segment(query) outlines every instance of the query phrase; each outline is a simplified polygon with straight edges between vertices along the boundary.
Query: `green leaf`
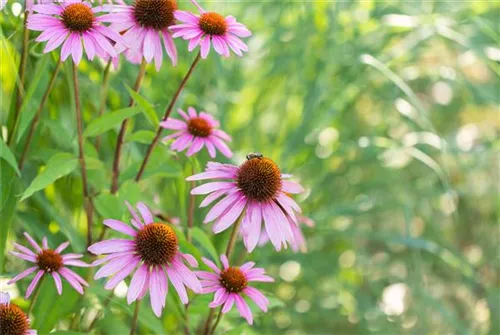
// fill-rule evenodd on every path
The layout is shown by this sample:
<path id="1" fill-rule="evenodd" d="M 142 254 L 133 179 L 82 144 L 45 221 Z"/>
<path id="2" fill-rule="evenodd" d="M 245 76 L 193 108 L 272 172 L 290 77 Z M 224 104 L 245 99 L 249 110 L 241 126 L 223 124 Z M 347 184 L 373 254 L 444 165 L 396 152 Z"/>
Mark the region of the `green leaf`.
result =
<path id="1" fill-rule="evenodd" d="M 107 193 L 102 193 L 94 199 L 94 204 L 96 208 L 100 215 L 104 218 L 110 218 L 119 219 L 122 217 L 124 204 L 117 196 Z"/>
<path id="2" fill-rule="evenodd" d="M 203 248 L 209 253 L 212 258 L 213 259 L 217 261 L 219 257 L 215 247 L 208 236 L 204 231 L 197 227 L 192 228 L 192 236 L 194 240 L 195 241 Z"/>
<path id="3" fill-rule="evenodd" d="M 11 151 L 5 143 L 1 137 L 0 139 L 0 158 L 3 158 L 14 170 L 18 175 L 19 176 L 21 175 L 20 171 L 19 171 L 17 162 L 15 157 Z"/>
<path id="4" fill-rule="evenodd" d="M 159 124 L 159 120 L 155 110 L 152 104 L 150 103 L 143 97 L 126 85 L 125 85 L 131 97 L 137 104 L 141 109 L 145 116 L 148 120 L 153 126 L 155 128 L 157 128 Z"/>
<path id="5" fill-rule="evenodd" d="M 33 99 L 33 95 L 38 87 L 38 85 L 42 78 L 46 74 L 49 61 L 50 57 L 46 56 L 48 57 L 43 57 L 38 61 L 34 70 L 34 75 L 29 81 L 29 87 L 23 99 L 23 102 L 20 111 L 20 115 L 21 115 L 17 132 L 16 133 L 16 143 L 19 143 L 24 133 L 28 127 L 35 115 L 38 106 L 36 105 L 39 103 L 39 99 Z M 44 86 L 48 85 L 48 79 Z"/>
<path id="6" fill-rule="evenodd" d="M 131 142 L 136 142 L 144 144 L 150 144 L 153 140 L 156 132 L 144 130 L 140 130 L 132 134 L 126 138 L 126 141 Z"/>
<path id="7" fill-rule="evenodd" d="M 83 332 L 67 331 L 55 331 L 57 332 L 47 333 L 45 334 L 56 335 L 83 335 L 88 334 Z"/>
<path id="8" fill-rule="evenodd" d="M 58 179 L 71 173 L 77 168 L 78 164 L 78 160 L 72 155 L 68 153 L 59 153 L 52 157 L 47 164 L 42 172 L 38 174 L 29 186 L 25 191 L 22 196 L 21 201 L 29 197 L 34 193 L 38 191 L 43 189 L 54 182 Z"/>
<path id="9" fill-rule="evenodd" d="M 84 137 L 93 137 L 101 134 L 111 129 L 119 124 L 126 119 L 131 117 L 135 115 L 140 111 L 139 107 L 130 107 L 121 109 L 104 115 L 96 119 L 89 124 L 84 132 Z"/>
<path id="10" fill-rule="evenodd" d="M 46 274 L 39 290 L 39 295 L 34 308 L 33 314 L 35 317 L 32 326 L 33 329 L 37 329 L 40 333 L 47 333 L 63 318 L 73 312 L 81 296 L 68 284 L 66 280 L 63 280 L 63 295 L 58 295 L 51 275 Z M 79 274 L 83 274 L 82 270 L 78 270 Z"/>
<path id="11" fill-rule="evenodd" d="M 16 196 L 20 179 L 16 177 L 13 169 L 5 168 L 0 168 L 0 218 L 0 270 L 4 270 L 1 268 L 5 265 L 4 258 L 5 250 L 7 238 L 8 238 L 12 220 L 14 216 L 17 205 L 18 197 Z"/>

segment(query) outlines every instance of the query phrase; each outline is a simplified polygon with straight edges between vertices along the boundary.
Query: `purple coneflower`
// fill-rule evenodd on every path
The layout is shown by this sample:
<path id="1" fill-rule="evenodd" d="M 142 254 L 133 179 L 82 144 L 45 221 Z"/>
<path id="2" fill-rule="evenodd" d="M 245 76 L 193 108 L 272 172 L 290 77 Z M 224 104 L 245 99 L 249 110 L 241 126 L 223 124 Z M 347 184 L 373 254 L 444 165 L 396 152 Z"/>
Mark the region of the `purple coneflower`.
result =
<path id="1" fill-rule="evenodd" d="M 200 12 L 199 16 L 186 11 L 175 11 L 175 18 L 183 23 L 174 25 L 169 28 L 174 32 L 173 37 L 181 37 L 185 40 L 189 40 L 188 50 L 191 51 L 199 45 L 201 50 L 201 57 L 205 59 L 209 53 L 211 44 L 216 52 L 221 55 L 228 57 L 230 54 L 229 48 L 240 57 L 244 52 L 248 51 L 248 46 L 238 37 L 247 37 L 251 36 L 251 32 L 241 23 L 237 22 L 233 16 L 223 16 L 214 12 L 207 12 L 198 5 L 196 1 L 192 0 Z"/>
<path id="2" fill-rule="evenodd" d="M 300 214 L 296 214 L 297 221 L 298 225 L 289 218 L 289 224 L 293 234 L 295 240 L 291 243 L 291 248 L 295 253 L 299 252 L 307 252 L 307 244 L 303 233 L 300 225 L 305 225 L 308 227 L 314 227 L 314 221 L 307 217 Z M 269 237 L 266 232 L 267 231 L 262 231 L 258 244 L 259 246 L 263 246 L 269 242 Z"/>
<path id="3" fill-rule="evenodd" d="M 231 158 L 233 154 L 224 141 L 231 141 L 231 137 L 226 133 L 218 128 L 221 124 L 209 114 L 201 111 L 198 115 L 193 107 L 188 107 L 188 115 L 182 110 L 178 108 L 178 113 L 183 117 L 184 121 L 170 118 L 166 121 L 160 123 L 161 127 L 178 131 L 175 133 L 167 136 L 162 140 L 177 139 L 171 144 L 171 149 L 180 152 L 188 148 L 187 157 L 199 152 L 205 145 L 212 159 L 216 156 L 216 148 L 226 157 Z"/>
<path id="4" fill-rule="evenodd" d="M 203 287 L 203 293 L 208 293 L 215 292 L 214 299 L 209 305 L 210 308 L 215 308 L 222 305 L 222 313 L 226 313 L 231 310 L 233 304 L 235 304 L 241 316 L 246 319 L 249 324 L 253 324 L 253 315 L 248 305 L 243 297 L 248 296 L 262 311 L 267 312 L 268 299 L 258 290 L 248 285 L 249 282 L 274 282 L 273 278 L 266 275 L 264 268 L 254 268 L 255 262 L 248 262 L 239 267 L 229 266 L 228 260 L 226 255 L 221 255 L 220 259 L 223 266 L 221 270 L 210 260 L 202 258 L 203 262 L 216 273 L 201 271 L 195 272 L 200 279 Z"/>
<path id="5" fill-rule="evenodd" d="M 10 302 L 10 295 L 4 292 L 0 292 L 0 333 L 3 334 L 36 335 L 37 331 L 30 328 L 30 320 L 26 314 L 16 305 Z"/>
<path id="6" fill-rule="evenodd" d="M 88 59 L 92 60 L 96 54 L 103 58 L 110 57 L 116 57 L 117 53 L 111 43 L 116 42 L 127 44 L 122 37 L 118 33 L 102 24 L 104 22 L 109 22 L 112 16 L 105 15 L 97 16 L 96 14 L 105 11 L 105 6 L 92 8 L 90 3 L 79 0 L 64 0 L 59 3 L 43 4 L 39 4 L 32 6 L 33 11 L 38 13 L 29 15 L 27 27 L 32 30 L 42 31 L 42 33 L 36 40 L 39 42 L 48 41 L 44 49 L 44 53 L 50 52 L 62 45 L 61 54 L 61 60 L 64 61 L 71 54 L 74 62 L 78 64 L 82 57 L 84 49 Z"/>
<path id="7" fill-rule="evenodd" d="M 78 293 L 83 294 L 83 286 L 89 286 L 83 278 L 66 266 L 88 267 L 89 265 L 80 260 L 84 255 L 72 253 L 62 255 L 61 252 L 69 246 L 69 242 L 65 242 L 60 245 L 54 250 L 50 249 L 45 236 L 42 241 L 42 247 L 40 247 L 30 235 L 25 232 L 24 235 L 33 248 L 35 252 L 17 243 L 13 243 L 18 252 L 12 251 L 10 253 L 19 258 L 37 265 L 29 268 L 18 275 L 7 283 L 12 284 L 36 271 L 35 276 L 28 288 L 25 297 L 28 298 L 32 293 L 42 277 L 47 274 L 53 278 L 58 294 L 62 295 L 62 284 L 61 275 Z"/>
<path id="8" fill-rule="evenodd" d="M 265 231 L 278 252 L 284 244 L 294 242 L 293 232 L 289 223 L 289 218 L 296 224 L 297 220 L 294 212 L 302 211 L 298 204 L 286 194 L 295 194 L 303 192 L 303 188 L 298 183 L 287 180 L 292 176 L 281 174 L 280 170 L 276 163 L 270 159 L 259 154 L 250 154 L 241 166 L 209 162 L 205 172 L 188 177 L 187 181 L 214 179 L 224 180 L 212 182 L 194 188 L 190 193 L 197 195 L 208 195 L 200 206 L 205 207 L 221 197 L 226 196 L 209 210 L 203 223 L 215 222 L 212 228 L 215 233 L 222 232 L 232 225 L 241 215 L 241 232 L 247 249 L 250 253 L 258 243 L 261 233 L 262 220 L 265 224 Z"/>
<path id="9" fill-rule="evenodd" d="M 110 239 L 93 244 L 88 250 L 97 255 L 105 254 L 106 256 L 94 262 L 95 266 L 107 263 L 98 270 L 94 278 L 111 277 L 105 285 L 108 290 L 114 289 L 117 285 L 137 268 L 131 280 L 127 296 L 127 301 L 130 305 L 135 300 L 142 299 L 149 289 L 151 305 L 155 315 L 160 316 L 165 305 L 168 288 L 167 277 L 178 293 L 181 300 L 185 305 L 189 302 L 185 286 L 189 287 L 195 292 L 201 292 L 201 285 L 194 273 L 183 262 L 187 262 L 191 267 L 197 267 L 197 261 L 193 256 L 180 252 L 176 232 L 167 224 L 154 222 L 153 216 L 145 204 L 139 203 L 137 207 L 143 219 L 142 221 L 132 207 L 127 202 L 127 206 L 132 216 L 132 224 L 135 229 L 121 221 L 112 219 L 104 220 L 104 224 L 112 229 L 132 237 L 134 239 Z"/>
<path id="10" fill-rule="evenodd" d="M 177 2 L 174 0 L 137 0 L 131 5 L 120 5 L 109 7 L 112 13 L 105 16 L 113 22 L 110 28 L 118 32 L 123 33 L 123 37 L 131 49 L 138 52 L 142 55 L 148 64 L 154 59 L 157 72 L 161 68 L 163 56 L 162 45 L 162 37 L 166 51 L 174 66 L 177 64 L 177 51 L 169 29 L 175 22 L 174 12 L 177 8 Z M 119 53 L 127 49 L 127 45 L 119 43 L 116 47 Z"/>

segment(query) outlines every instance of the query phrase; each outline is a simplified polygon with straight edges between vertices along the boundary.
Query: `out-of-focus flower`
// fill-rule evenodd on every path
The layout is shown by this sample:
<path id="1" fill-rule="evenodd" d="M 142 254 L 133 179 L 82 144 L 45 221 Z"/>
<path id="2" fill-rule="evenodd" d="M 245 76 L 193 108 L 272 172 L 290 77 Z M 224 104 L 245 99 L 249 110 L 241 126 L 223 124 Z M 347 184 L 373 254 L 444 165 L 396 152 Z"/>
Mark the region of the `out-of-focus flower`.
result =
<path id="1" fill-rule="evenodd" d="M 221 232 L 232 226 L 241 215 L 241 232 L 246 248 L 250 253 L 258 243 L 261 233 L 262 220 L 265 224 L 265 230 L 276 250 L 280 251 L 282 246 L 287 246 L 287 242 L 294 244 L 294 235 L 289 223 L 289 217 L 296 225 L 297 219 L 294 212 L 301 212 L 299 205 L 286 194 L 296 194 L 305 191 L 298 183 L 287 180 L 292 175 L 281 174 L 280 170 L 276 163 L 270 159 L 260 155 L 249 155 L 247 160 L 240 166 L 208 162 L 205 172 L 188 177 L 187 181 L 214 179 L 220 179 L 225 180 L 212 182 L 194 188 L 190 193 L 195 195 L 208 194 L 200 206 L 205 207 L 224 195 L 225 197 L 210 209 L 203 223 L 215 222 L 212 228 L 215 234 Z"/>
<path id="2" fill-rule="evenodd" d="M 226 133 L 218 128 L 220 125 L 219 121 L 215 120 L 211 115 L 205 112 L 200 112 L 198 115 L 193 107 L 188 107 L 188 115 L 182 110 L 178 108 L 178 113 L 183 117 L 184 121 L 170 118 L 166 121 L 161 122 L 160 126 L 167 129 L 178 130 L 175 133 L 167 136 L 163 139 L 164 141 L 175 138 L 176 140 L 171 144 L 171 149 L 180 152 L 188 148 L 186 156 L 190 156 L 200 151 L 205 145 L 212 159 L 216 156 L 216 148 L 225 156 L 229 158 L 232 157 L 232 153 L 224 141 L 230 141 L 231 137 Z"/>
<path id="3" fill-rule="evenodd" d="M 37 4 L 32 7 L 33 11 L 38 13 L 29 15 L 27 26 L 30 30 L 43 31 L 36 40 L 39 42 L 46 41 L 47 43 L 44 49 L 44 53 L 50 52 L 62 45 L 61 52 L 61 60 L 64 61 L 71 55 L 76 65 L 80 62 L 84 49 L 88 59 L 92 60 L 96 54 L 102 58 L 111 57 L 116 57 L 117 53 L 113 47 L 112 42 L 118 42 L 127 44 L 121 36 L 113 30 L 103 25 L 103 22 L 108 22 L 113 16 L 103 15 L 98 16 L 97 14 L 105 11 L 104 6 L 92 7 L 90 3 L 79 0 L 65 0 L 60 3 L 44 4 Z"/>
<path id="4" fill-rule="evenodd" d="M 246 296 L 252 300 L 262 311 L 267 312 L 268 300 L 260 291 L 248 285 L 249 282 L 274 282 L 272 277 L 265 275 L 265 270 L 262 268 L 254 268 L 255 262 L 248 262 L 239 267 L 234 267 L 230 266 L 226 255 L 221 255 L 220 260 L 223 265 L 223 269 L 219 269 L 216 264 L 206 258 L 202 258 L 203 262 L 216 273 L 201 271 L 195 272 L 200 279 L 203 287 L 203 293 L 210 293 L 215 292 L 214 299 L 209 305 L 210 308 L 215 308 L 222 305 L 222 313 L 226 313 L 230 311 L 234 303 L 235 304 L 241 316 L 246 319 L 249 324 L 253 324 L 253 315 L 248 305 L 243 297 Z"/>
<path id="5" fill-rule="evenodd" d="M 291 244 L 290 242 L 291 248 L 294 252 L 307 252 L 307 244 L 304 235 L 300 226 L 301 224 L 305 225 L 309 227 L 315 227 L 314 221 L 307 217 L 300 214 L 296 214 L 298 225 L 289 218 L 289 224 L 292 231 L 295 240 Z M 266 231 L 262 231 L 261 234 L 258 245 L 263 246 L 269 242 L 269 237 Z"/>
<path id="6" fill-rule="evenodd" d="M 162 45 L 162 37 L 166 51 L 174 66 L 177 64 L 177 51 L 169 29 L 175 22 L 174 12 L 177 8 L 177 2 L 174 0 L 136 0 L 133 5 L 125 5 L 105 6 L 113 12 L 107 15 L 112 24 L 110 28 L 118 32 L 123 32 L 123 37 L 127 43 L 118 43 L 116 48 L 119 53 L 130 47 L 134 52 L 138 52 L 149 64 L 154 60 L 157 72 L 161 68 L 163 56 Z"/>
<path id="7" fill-rule="evenodd" d="M 183 262 L 187 262 L 191 267 L 197 267 L 197 261 L 193 256 L 180 252 L 176 233 L 169 225 L 161 223 L 155 223 L 153 215 L 144 204 L 140 203 L 136 206 L 142 217 L 142 221 L 132 207 L 127 203 L 128 208 L 132 216 L 132 224 L 135 229 L 121 221 L 112 219 L 104 219 L 104 224 L 114 230 L 132 237 L 134 239 L 112 239 L 98 242 L 89 247 L 89 251 L 97 255 L 107 255 L 92 264 L 96 266 L 106 263 L 97 272 L 94 278 L 111 277 L 105 285 L 105 289 L 112 290 L 127 276 L 137 269 L 132 277 L 127 295 L 127 301 L 130 305 L 135 300 L 142 299 L 149 290 L 152 308 L 156 316 L 161 316 L 162 310 L 165 306 L 168 287 L 167 277 L 176 290 L 181 300 L 185 304 L 189 303 L 185 285 L 197 293 L 201 291 L 201 285 L 194 273 Z"/>
<path id="8" fill-rule="evenodd" d="M 8 293 L 0 292 L 0 328 L 1 334 L 11 334 L 32 335 L 36 335 L 37 331 L 30 328 L 30 320 L 26 314 L 16 305 L 10 302 L 10 296 Z"/>
<path id="9" fill-rule="evenodd" d="M 251 36 L 251 32 L 241 23 L 237 22 L 233 16 L 223 16 L 214 12 L 207 12 L 198 5 L 196 1 L 192 0 L 200 12 L 199 16 L 186 11 L 175 11 L 175 18 L 183 23 L 174 25 L 169 28 L 174 32 L 173 37 L 181 37 L 185 40 L 189 40 L 188 49 L 190 52 L 200 44 L 201 57 L 206 58 L 210 50 L 211 43 L 216 52 L 221 55 L 228 57 L 230 54 L 230 49 L 240 57 L 244 52 L 248 51 L 248 46 L 238 37 L 247 37 Z"/>
<path id="10" fill-rule="evenodd" d="M 16 243 L 14 245 L 18 252 L 13 251 L 9 252 L 14 256 L 35 264 L 35 265 L 22 272 L 9 281 L 9 285 L 35 272 L 37 273 L 27 289 L 25 297 L 29 298 L 36 286 L 44 275 L 49 275 L 53 278 L 58 294 L 62 295 L 62 284 L 61 275 L 78 293 L 83 294 L 83 286 L 89 286 L 83 278 L 66 266 L 86 267 L 90 266 L 79 259 L 84 255 L 72 253 L 62 255 L 61 252 L 69 246 L 69 242 L 65 242 L 60 245 L 54 250 L 49 248 L 47 238 L 43 238 L 41 248 L 28 233 L 24 233 L 25 237 L 34 249 L 34 252 L 30 249 Z"/>

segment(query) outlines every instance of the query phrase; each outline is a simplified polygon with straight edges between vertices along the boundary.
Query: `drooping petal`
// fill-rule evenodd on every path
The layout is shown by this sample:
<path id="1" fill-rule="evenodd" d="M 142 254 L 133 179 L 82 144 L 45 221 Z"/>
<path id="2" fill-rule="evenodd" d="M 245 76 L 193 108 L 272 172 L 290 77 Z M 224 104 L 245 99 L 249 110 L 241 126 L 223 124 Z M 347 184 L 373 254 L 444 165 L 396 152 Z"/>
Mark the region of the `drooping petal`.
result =
<path id="1" fill-rule="evenodd" d="M 27 299 L 30 297 L 36 286 L 39 282 L 41 278 L 45 273 L 45 271 L 41 270 L 35 275 L 35 277 L 34 278 L 28 287 L 27 292 L 26 290 L 25 298 Z"/>
<path id="2" fill-rule="evenodd" d="M 267 312 L 267 305 L 269 304 L 269 300 L 258 290 L 252 287 L 246 287 L 243 291 L 249 298 L 253 300 L 256 304 L 263 312 Z"/>
<path id="3" fill-rule="evenodd" d="M 147 279 L 148 275 L 148 267 L 143 263 L 138 269 L 133 276 L 127 294 L 127 303 L 130 304 L 137 299 L 139 295 L 147 284 L 148 283 Z"/>
<path id="4" fill-rule="evenodd" d="M 54 280 L 58 294 L 61 295 L 62 293 L 62 282 L 60 276 L 57 272 L 52 272 L 51 274 Z"/>
<path id="5" fill-rule="evenodd" d="M 10 285 L 29 275 L 38 269 L 38 266 L 34 266 L 36 267 L 32 267 L 25 270 L 6 283 L 9 285 Z"/>
<path id="6" fill-rule="evenodd" d="M 248 305 L 243 298 L 239 295 L 235 295 L 234 297 L 237 309 L 238 309 L 241 316 L 246 319 L 249 324 L 252 325 L 253 323 L 253 316 L 251 311 Z"/>

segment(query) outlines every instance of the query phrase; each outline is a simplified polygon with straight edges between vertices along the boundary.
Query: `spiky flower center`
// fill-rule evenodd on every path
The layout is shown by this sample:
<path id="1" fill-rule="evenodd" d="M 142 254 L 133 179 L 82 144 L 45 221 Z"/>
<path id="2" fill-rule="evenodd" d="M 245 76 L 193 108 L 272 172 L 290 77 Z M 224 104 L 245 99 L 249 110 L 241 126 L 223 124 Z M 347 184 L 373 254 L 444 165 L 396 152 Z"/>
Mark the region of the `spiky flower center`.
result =
<path id="1" fill-rule="evenodd" d="M 0 304 L 0 334 L 5 335 L 25 335 L 28 331 L 29 327 L 29 323 L 28 319 L 26 315 L 17 305 L 11 303 L 9 304 Z"/>
<path id="2" fill-rule="evenodd" d="M 37 255 L 37 263 L 39 268 L 49 273 L 56 272 L 63 266 L 63 259 L 60 254 L 51 249 L 45 249 Z"/>
<path id="3" fill-rule="evenodd" d="M 133 13 L 137 23 L 144 27 L 151 28 L 158 30 L 163 30 L 174 24 L 175 20 L 174 13 L 177 8 L 177 4 L 175 0 L 135 0 Z"/>
<path id="4" fill-rule="evenodd" d="M 154 223 L 147 225 L 137 233 L 135 238 L 136 246 L 136 251 L 147 265 L 166 265 L 172 261 L 178 249 L 178 239 L 175 232 L 169 225 L 161 223 Z"/>
<path id="5" fill-rule="evenodd" d="M 70 31 L 75 32 L 84 32 L 90 29 L 93 25 L 94 19 L 94 15 L 90 7 L 82 3 L 74 3 L 65 7 L 61 15 L 62 20 L 64 24 Z"/>
<path id="6" fill-rule="evenodd" d="M 220 278 L 220 282 L 223 287 L 229 292 L 236 293 L 240 292 L 247 287 L 247 281 L 246 277 L 240 269 L 236 267 L 229 267 L 228 269 L 221 271 Z"/>
<path id="7" fill-rule="evenodd" d="M 208 137 L 211 133 L 212 127 L 206 119 L 199 117 L 194 117 L 196 118 L 191 118 L 188 122 L 188 131 L 193 135 L 199 137 Z"/>
<path id="8" fill-rule="evenodd" d="M 237 184 L 246 197 L 261 202 L 266 202 L 275 198 L 281 187 L 281 173 L 279 168 L 275 162 L 268 158 L 262 157 L 258 157 L 247 160 L 240 166 L 237 178 Z"/>
<path id="9" fill-rule="evenodd" d="M 201 14 L 199 24 L 200 29 L 206 33 L 210 35 L 224 35 L 227 31 L 228 25 L 223 16 L 219 14 L 212 12 L 208 12 Z"/>

